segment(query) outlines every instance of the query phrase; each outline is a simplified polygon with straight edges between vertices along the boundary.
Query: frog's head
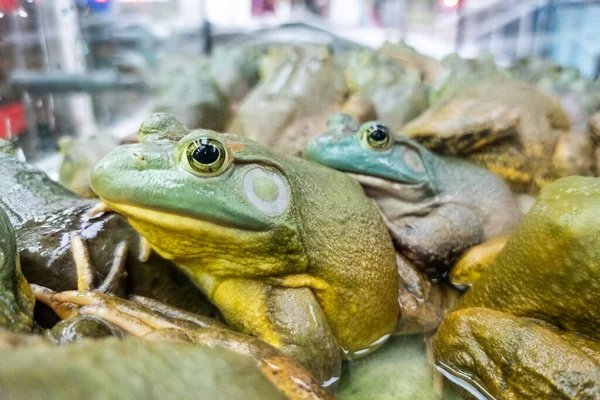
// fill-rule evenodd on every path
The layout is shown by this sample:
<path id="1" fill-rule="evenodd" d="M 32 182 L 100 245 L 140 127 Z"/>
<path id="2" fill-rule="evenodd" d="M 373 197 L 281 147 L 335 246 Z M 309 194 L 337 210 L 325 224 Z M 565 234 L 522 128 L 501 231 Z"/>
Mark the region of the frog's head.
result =
<path id="1" fill-rule="evenodd" d="M 376 121 L 368 122 L 361 126 L 347 114 L 336 114 L 329 119 L 327 131 L 311 140 L 304 152 L 305 158 L 347 173 L 359 181 L 369 196 L 376 199 L 393 198 L 395 203 L 402 202 L 405 210 L 414 210 L 435 197 L 438 192 L 438 181 L 436 172 L 436 157 L 423 147 L 408 138 L 392 135 L 388 127 Z"/>
<path id="2" fill-rule="evenodd" d="M 127 217 L 134 228 L 139 231 L 162 256 L 190 268 L 200 264 L 205 272 L 226 275 L 235 271 L 235 275 L 262 276 L 283 272 L 279 268 L 302 267 L 306 261 L 298 236 L 297 217 L 291 187 L 285 172 L 285 158 L 254 142 L 234 135 L 221 134 L 206 130 L 190 131 L 170 115 L 159 113 L 144 122 L 140 130 L 140 143 L 118 147 L 99 162 L 92 172 L 92 188 L 101 199 L 114 209 Z"/>

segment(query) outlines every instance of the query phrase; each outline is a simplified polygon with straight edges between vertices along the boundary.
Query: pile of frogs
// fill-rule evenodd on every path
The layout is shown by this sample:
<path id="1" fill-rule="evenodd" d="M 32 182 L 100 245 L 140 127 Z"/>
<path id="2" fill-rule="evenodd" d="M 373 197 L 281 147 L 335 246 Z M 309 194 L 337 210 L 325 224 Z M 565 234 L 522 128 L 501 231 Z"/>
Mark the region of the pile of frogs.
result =
<path id="1" fill-rule="evenodd" d="M 386 44 L 379 49 L 337 53 L 317 45 L 247 45 L 215 53 L 212 58 L 167 66 L 156 110 L 127 144 L 106 134 L 60 142 L 64 157 L 59 184 L 23 160 L 10 142 L 0 141 L 0 348 L 0 397 L 15 399 L 83 398 L 348 399 L 481 399 L 600 398 L 600 179 L 594 177 L 600 168 L 600 90 L 597 84 L 546 61 L 524 60 L 505 71 L 488 58 L 468 60 L 452 55 L 438 63 L 403 44 Z"/>

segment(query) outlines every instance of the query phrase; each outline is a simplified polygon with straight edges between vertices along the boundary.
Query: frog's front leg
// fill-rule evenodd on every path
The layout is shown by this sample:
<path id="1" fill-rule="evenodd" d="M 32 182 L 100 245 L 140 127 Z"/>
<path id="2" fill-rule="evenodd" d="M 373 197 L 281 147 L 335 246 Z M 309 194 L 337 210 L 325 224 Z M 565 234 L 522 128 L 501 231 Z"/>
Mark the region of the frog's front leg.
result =
<path id="1" fill-rule="evenodd" d="M 279 348 L 283 353 L 299 362 L 326 385 L 335 385 L 339 379 L 341 371 L 340 347 L 314 294 L 308 287 L 289 287 L 279 286 L 275 280 L 273 284 L 261 280 L 243 279 L 230 279 L 220 283 L 211 297 L 230 326 L 236 330 L 259 338 Z"/>
<path id="2" fill-rule="evenodd" d="M 423 216 L 414 216 L 404 217 L 394 221 L 388 220 L 386 222 L 397 247 L 404 255 L 420 268 L 429 274 L 436 275 L 448 269 L 456 259 L 467 249 L 484 241 L 484 234 L 483 227 L 478 217 L 470 209 L 454 204 L 446 204 Z"/>

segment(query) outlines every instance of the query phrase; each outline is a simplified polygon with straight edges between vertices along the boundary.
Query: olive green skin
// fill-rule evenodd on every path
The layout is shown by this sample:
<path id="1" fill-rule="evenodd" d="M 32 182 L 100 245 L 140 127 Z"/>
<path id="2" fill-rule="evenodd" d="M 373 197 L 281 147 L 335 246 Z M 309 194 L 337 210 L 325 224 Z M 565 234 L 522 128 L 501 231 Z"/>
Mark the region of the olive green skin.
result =
<path id="1" fill-rule="evenodd" d="M 158 78 L 159 82 L 156 95 L 156 103 L 154 107 L 154 112 L 167 112 L 172 114 L 189 127 L 218 130 L 224 130 L 232 115 L 228 97 L 221 90 L 215 80 L 215 76 L 211 72 L 211 61 L 204 58 L 189 59 L 189 57 L 179 59 L 171 56 L 163 63 L 161 72 Z"/>
<path id="2" fill-rule="evenodd" d="M 33 325 L 33 308 L 35 300 L 32 292 L 22 273 L 19 258 L 15 236 L 9 219 L 5 212 L 0 208 L 0 327 L 15 332 L 24 333 L 31 332 Z"/>
<path id="3" fill-rule="evenodd" d="M 140 128 L 140 144 L 119 147 L 98 164 L 92 172 L 92 186 L 101 199 L 126 216 L 134 227 L 149 240 L 154 249 L 186 271 L 216 305 L 229 325 L 234 329 L 257 337 L 272 344 L 302 364 L 319 379 L 325 381 L 339 376 L 341 351 L 349 358 L 357 357 L 377 348 L 393 331 L 398 315 L 398 275 L 392 243 L 378 212 L 357 183 L 343 174 L 298 158 L 283 155 L 245 138 L 202 130 L 190 131 L 168 115 L 154 114 Z M 231 163 L 215 176 L 206 176 L 189 170 L 185 163 L 187 146 L 203 138 L 220 142 Z M 248 180 L 257 171 L 274 175 L 281 186 L 275 191 L 277 200 L 259 200 L 255 197 L 265 195 Z M 263 205 L 282 200 L 284 208 L 262 210 Z"/>
<path id="4" fill-rule="evenodd" d="M 421 114 L 428 106 L 426 90 L 420 72 L 405 69 L 403 64 L 391 57 L 380 52 L 365 51 L 350 53 L 347 58 L 345 74 L 351 97 L 342 110 L 362 122 L 374 119 L 378 119 L 387 125 L 394 131 L 398 131 L 408 122 Z M 355 102 L 367 108 L 372 107 L 375 114 L 366 120 L 361 120 L 360 115 L 369 115 L 368 110 L 353 110 Z"/>
<path id="5" fill-rule="evenodd" d="M 328 116 L 337 110 L 345 98 L 347 90 L 342 72 L 327 48 L 323 46 L 289 46 L 273 48 L 269 54 L 262 62 L 262 80 L 248 95 L 240 105 L 235 118 L 227 131 L 243 136 L 287 154 L 299 155 L 309 138 L 325 126 Z"/>
<path id="6" fill-rule="evenodd" d="M 305 158 L 351 174 L 362 184 L 368 196 L 374 199 L 388 221 L 388 226 L 398 250 L 421 269 L 434 276 L 442 274 L 455 260 L 466 249 L 505 232 L 513 227 L 520 219 L 518 206 L 510 190 L 502 180 L 487 170 L 467 161 L 456 158 L 437 156 L 416 142 L 401 136 L 393 136 L 390 147 L 382 150 L 372 148 L 365 144 L 364 136 L 366 131 L 378 122 L 367 122 L 361 127 L 347 115 L 339 114 L 331 117 L 327 131 L 313 139 L 304 151 Z"/>
<path id="7" fill-rule="evenodd" d="M 0 205 L 7 214 L 14 229 L 19 249 L 22 271 L 28 282 L 44 286 L 56 291 L 77 289 L 77 274 L 69 238 L 71 233 L 76 233 L 85 239 L 93 265 L 96 270 L 95 283 L 101 282 L 110 269 L 117 246 L 124 241 L 128 246 L 126 294 L 137 294 L 148 297 L 185 309 L 202 314 L 212 313 L 213 308 L 189 280 L 169 263 L 153 253 L 147 263 L 139 262 L 140 248 L 140 238 L 123 217 L 115 213 L 104 213 L 94 218 L 87 215 L 97 201 L 85 199 L 54 182 L 44 173 L 31 165 L 20 161 L 9 152 L 0 152 Z"/>
<path id="8" fill-rule="evenodd" d="M 508 70 L 512 76 L 536 86 L 541 91 L 558 99 L 568 115 L 573 132 L 586 132 L 588 120 L 595 112 L 600 111 L 600 86 L 595 82 L 581 75 L 580 71 L 572 67 L 562 67 L 549 60 L 528 58 L 519 60 Z"/>
<path id="9" fill-rule="evenodd" d="M 159 342 L 130 338 L 123 340 L 111 338 L 61 346 L 35 346 L 4 352 L 0 362 L 0 397 L 14 400 L 37 399 L 160 399 L 168 398 L 189 399 L 200 397 L 214 399 L 282 399 L 287 398 L 261 373 L 252 358 L 230 352 L 224 349 L 185 343 Z"/>
<path id="10" fill-rule="evenodd" d="M 440 153 L 467 158 L 489 169 L 503 178 L 515 191 L 537 193 L 541 187 L 561 177 L 573 175 L 592 175 L 593 153 L 590 137 L 583 132 L 572 132 L 568 114 L 557 99 L 547 95 L 533 86 L 511 77 L 509 73 L 498 68 L 491 58 L 479 60 L 465 60 L 453 54 L 443 61 L 444 69 L 439 75 L 430 93 L 430 108 L 403 128 L 401 133 L 419 142 L 429 149 Z"/>
<path id="11" fill-rule="evenodd" d="M 594 305 L 600 303 L 600 246 L 600 178 L 568 177 L 556 181 L 543 189 L 535 205 L 509 239 L 506 245 L 462 299 L 458 310 L 443 322 L 435 338 L 437 360 L 455 371 L 471 374 L 480 381 L 486 389 L 499 398 L 580 398 L 591 399 L 600 397 L 600 310 Z"/>

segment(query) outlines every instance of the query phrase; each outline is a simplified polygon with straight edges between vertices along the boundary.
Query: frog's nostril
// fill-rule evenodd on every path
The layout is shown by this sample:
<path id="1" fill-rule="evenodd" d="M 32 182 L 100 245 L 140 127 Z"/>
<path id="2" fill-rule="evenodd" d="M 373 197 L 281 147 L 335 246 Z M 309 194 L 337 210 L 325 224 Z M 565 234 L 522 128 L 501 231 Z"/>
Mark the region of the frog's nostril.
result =
<path id="1" fill-rule="evenodd" d="M 137 152 L 133 152 L 132 155 L 139 161 L 145 161 L 145 156 L 141 153 Z"/>

